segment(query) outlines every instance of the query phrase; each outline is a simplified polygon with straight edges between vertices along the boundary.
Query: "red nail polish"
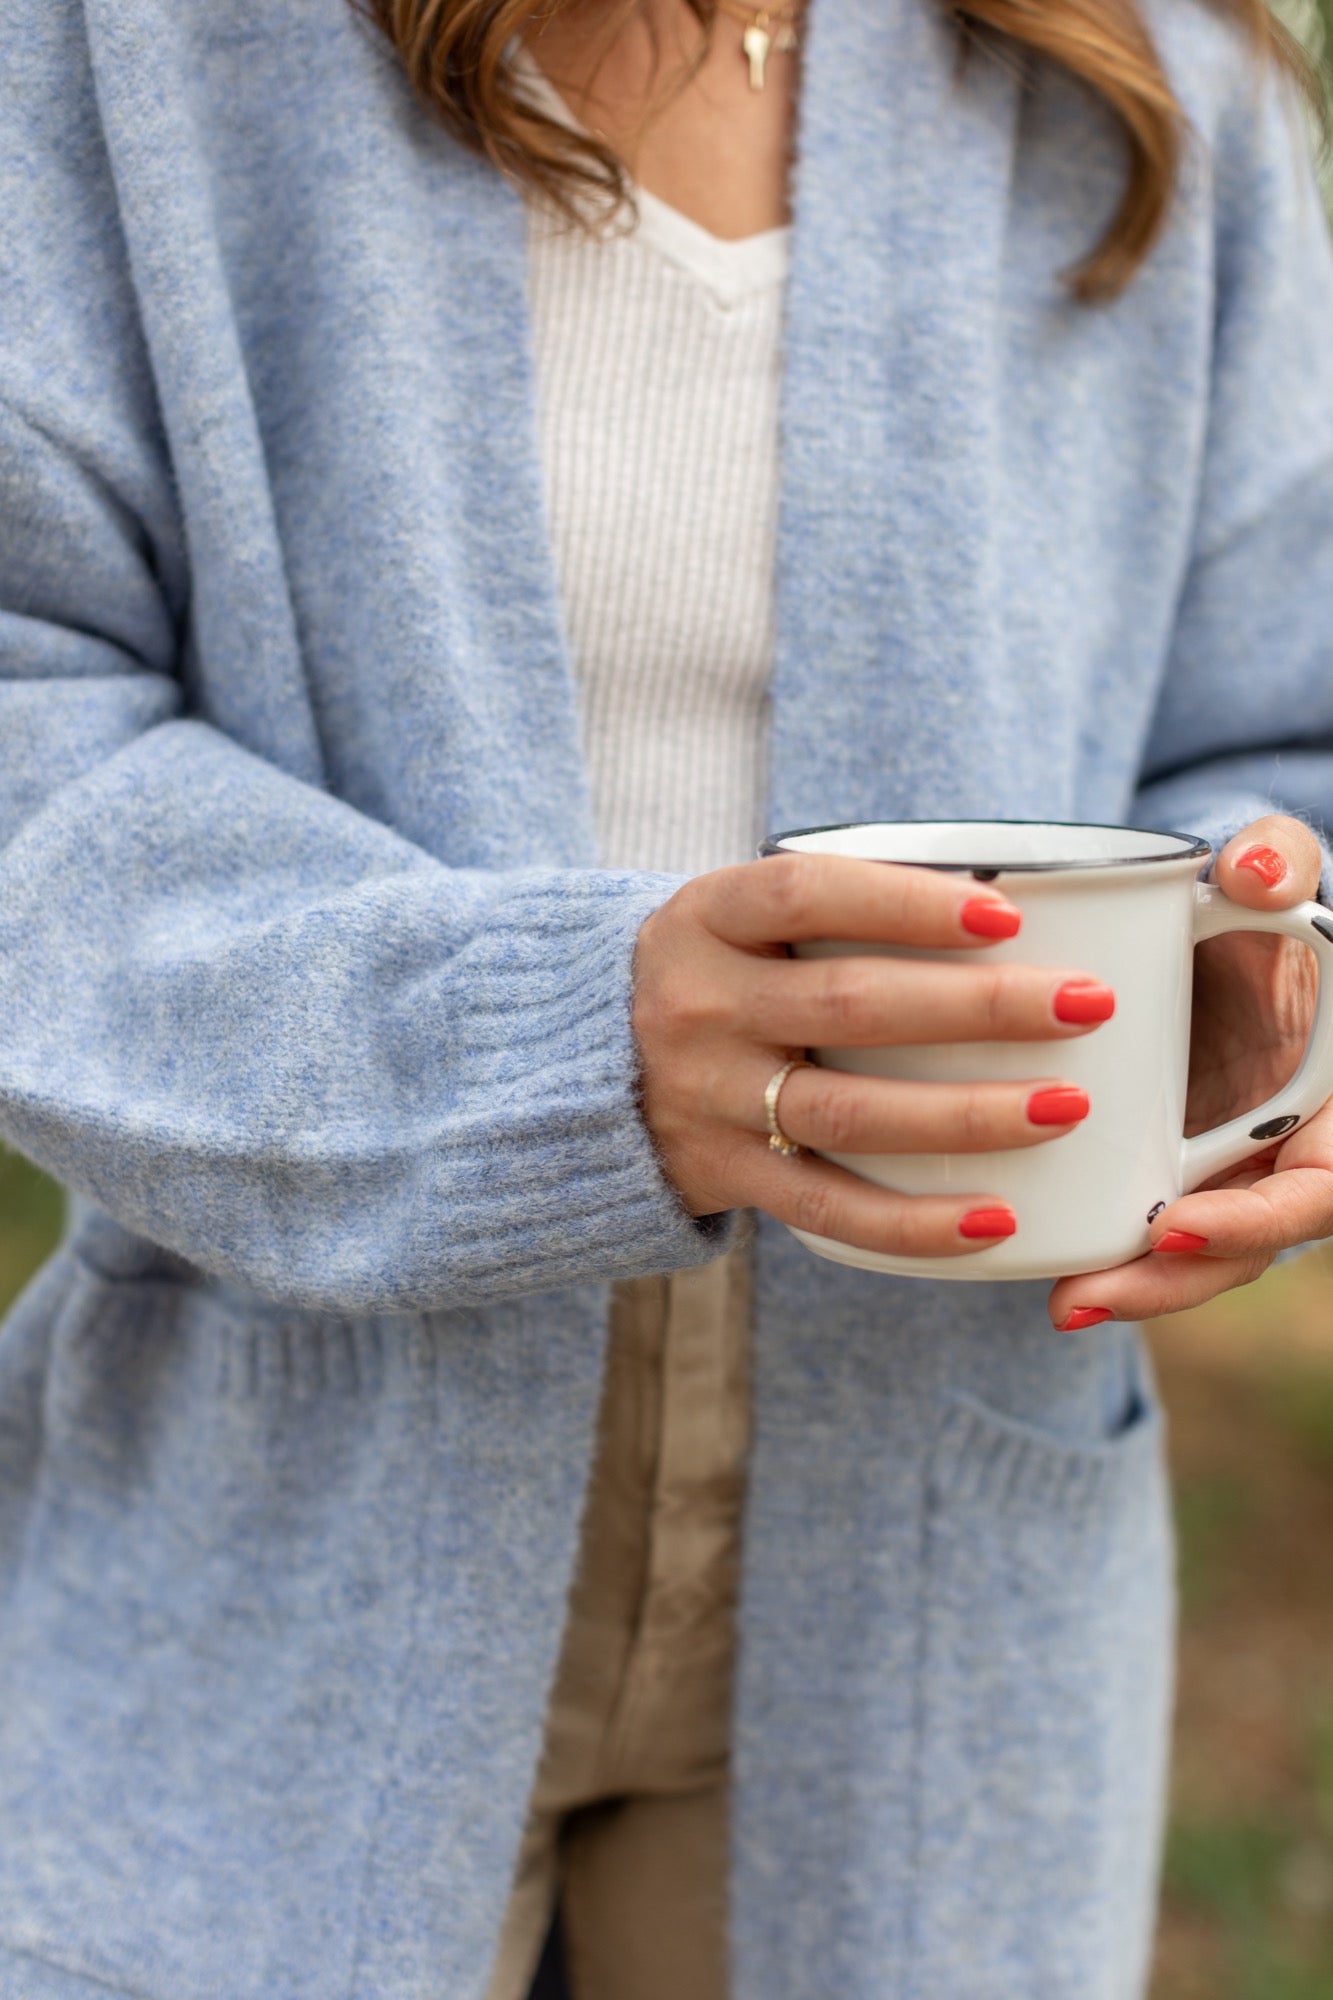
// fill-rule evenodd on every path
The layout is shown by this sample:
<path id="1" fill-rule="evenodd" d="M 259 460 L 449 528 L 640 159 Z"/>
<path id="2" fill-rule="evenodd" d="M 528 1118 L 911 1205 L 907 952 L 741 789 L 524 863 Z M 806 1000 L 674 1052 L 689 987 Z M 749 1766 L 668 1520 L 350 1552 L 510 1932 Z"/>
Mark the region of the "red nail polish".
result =
<path id="1" fill-rule="evenodd" d="M 1068 981 L 1058 989 L 1054 997 L 1053 1008 L 1056 1019 L 1067 1024 L 1086 1024 L 1105 1021 L 1114 1014 L 1116 1005 L 1115 995 L 1109 987 L 1092 980 Z"/>
<path id="2" fill-rule="evenodd" d="M 1154 1252 L 1160 1252 L 1184 1254 L 1199 1251 L 1208 1248 L 1208 1238 L 1197 1234 L 1173 1229 L 1166 1232 L 1153 1246 Z"/>
<path id="3" fill-rule="evenodd" d="M 1041 1089 L 1033 1093 L 1027 1102 L 1026 1113 L 1029 1122 L 1041 1126 L 1052 1126 L 1076 1123 L 1089 1115 L 1090 1099 L 1084 1090 L 1071 1086 L 1055 1086 Z"/>
<path id="4" fill-rule="evenodd" d="M 1016 1216 L 1010 1209 L 1003 1207 L 994 1207 L 968 1212 L 958 1221 L 959 1234 L 969 1239 L 988 1238 L 996 1239 L 1010 1236 L 1015 1233 L 1017 1226 Z"/>
<path id="5" fill-rule="evenodd" d="M 1056 1330 L 1062 1332 L 1068 1332 L 1081 1330 L 1107 1321 L 1115 1317 L 1109 1308 L 1074 1308 L 1059 1325 Z"/>
<path id="6" fill-rule="evenodd" d="M 972 897 L 962 905 L 959 914 L 962 928 L 971 934 L 996 939 L 1011 938 L 1019 932 L 1022 916 L 1016 909 L 990 899 Z"/>
<path id="7" fill-rule="evenodd" d="M 1234 864 L 1237 868 L 1248 869 L 1256 874 L 1267 888 L 1276 887 L 1287 875 L 1287 865 L 1283 857 L 1271 847 L 1256 845 L 1243 853 Z"/>

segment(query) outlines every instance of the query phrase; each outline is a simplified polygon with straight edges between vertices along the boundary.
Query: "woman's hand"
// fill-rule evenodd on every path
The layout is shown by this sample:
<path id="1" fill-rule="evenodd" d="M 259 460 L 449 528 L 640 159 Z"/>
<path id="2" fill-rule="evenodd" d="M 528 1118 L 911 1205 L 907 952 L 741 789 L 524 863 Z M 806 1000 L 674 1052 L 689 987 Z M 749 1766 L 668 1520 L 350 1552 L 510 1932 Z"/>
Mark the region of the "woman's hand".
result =
<path id="1" fill-rule="evenodd" d="M 1013 1213 L 988 1192 L 980 1161 L 976 1194 L 917 1198 L 891 1193 L 811 1154 L 786 1159 L 769 1148 L 763 1097 L 770 1078 L 808 1048 L 1005 1040 L 1048 1042 L 1093 1031 L 1085 1007 L 1060 998 L 1062 988 L 1096 983 L 1075 967 L 1067 971 L 987 964 L 984 947 L 1019 928 L 1019 912 L 990 889 L 936 871 L 820 855 L 778 856 L 696 877 L 641 927 L 635 965 L 634 1023 L 642 1063 L 642 1109 L 668 1175 L 693 1215 L 757 1206 L 787 1224 L 867 1250 L 916 1256 L 967 1255 L 1013 1232 Z M 1084 1094 L 1058 1077 L 1035 1075 L 1029 1082 L 947 1085 L 841 1075 L 821 1067 L 794 1070 L 780 1091 L 782 1131 L 803 1146 L 847 1154 L 988 1151 L 1046 1143 L 1073 1129 L 1087 1109 Z M 829 938 L 957 950 L 957 963 L 870 956 L 799 961 L 787 955 L 786 944 Z M 1059 1013 L 1083 1011 L 1084 1022 L 1064 1022 Z"/>
<path id="2" fill-rule="evenodd" d="M 1152 1223 L 1153 1253 L 1116 1269 L 1059 1280 L 1048 1302 L 1055 1325 L 1071 1329 L 1105 1319 L 1137 1319 L 1185 1309 L 1260 1276 L 1281 1249 L 1333 1234 L 1333 1106 L 1333 1100 L 1291 1135 L 1168 1206 Z M 1186 1130 L 1191 1134 L 1217 1125 L 1272 1096 L 1295 1070 L 1308 1037 L 1317 979 L 1310 950 L 1292 940 L 1241 931 L 1206 942 L 1196 950 L 1194 1010 Z M 1225 845 L 1212 876 L 1230 899 L 1255 909 L 1281 909 L 1316 896 L 1322 863 L 1318 844 L 1306 825 L 1287 817 L 1271 816 L 1253 823 Z"/>

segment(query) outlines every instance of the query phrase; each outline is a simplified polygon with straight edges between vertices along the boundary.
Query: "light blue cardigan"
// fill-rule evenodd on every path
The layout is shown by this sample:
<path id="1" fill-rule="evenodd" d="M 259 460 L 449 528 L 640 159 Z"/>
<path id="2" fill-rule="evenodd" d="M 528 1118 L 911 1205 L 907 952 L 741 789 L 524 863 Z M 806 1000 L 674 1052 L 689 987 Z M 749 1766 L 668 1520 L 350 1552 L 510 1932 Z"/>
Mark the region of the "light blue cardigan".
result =
<path id="1" fill-rule="evenodd" d="M 697 1262 L 726 1238 L 681 1213 L 639 1124 L 626 1000 L 635 929 L 673 882 L 598 870 L 538 481 L 519 199 L 418 110 L 389 51 L 336 0 L 0 0 L 0 1130 L 80 1194 L 71 1239 L 14 1312 L 0 1342 L 0 1993 L 29 2000 L 475 2000 L 482 1994 L 530 1781 L 585 1479 L 608 1279 Z M 940 8 L 921 0 L 816 0 L 808 47 L 787 339 L 771 824 L 945 814 L 1121 818 L 1223 833 L 1280 800 L 1318 813 L 1333 802 L 1333 312 L 1329 247 L 1295 137 L 1223 32 L 1187 0 L 1164 0 L 1157 29 L 1197 131 L 1173 228 L 1125 299 L 1094 312 L 1070 304 L 1056 276 L 1094 240 L 1121 184 L 1120 143 L 1082 91 L 974 55 L 960 79 Z M 736 2000 L 1126 2000 L 1140 1989 L 1150 1927 L 1169 1678 L 1169 1566 L 1157 1419 L 1131 1331 L 1055 1336 L 1039 1288 L 891 1282 L 816 1262 L 774 1228 L 759 1241 L 755 1444 L 746 1532 L 733 1889 Z"/>

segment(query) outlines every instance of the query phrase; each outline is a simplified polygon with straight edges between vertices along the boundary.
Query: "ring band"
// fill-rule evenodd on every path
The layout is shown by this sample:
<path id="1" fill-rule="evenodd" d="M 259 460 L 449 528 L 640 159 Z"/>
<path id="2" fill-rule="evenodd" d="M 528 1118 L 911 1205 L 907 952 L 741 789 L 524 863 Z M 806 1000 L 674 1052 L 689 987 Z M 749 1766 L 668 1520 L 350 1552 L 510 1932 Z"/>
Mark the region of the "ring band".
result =
<path id="1" fill-rule="evenodd" d="M 769 1139 L 769 1149 L 786 1157 L 797 1156 L 802 1150 L 800 1144 L 791 1140 L 783 1131 L 778 1120 L 778 1101 L 782 1088 L 790 1074 L 798 1068 L 813 1066 L 807 1059 L 797 1058 L 785 1063 L 768 1082 L 764 1095 L 764 1107 Z"/>

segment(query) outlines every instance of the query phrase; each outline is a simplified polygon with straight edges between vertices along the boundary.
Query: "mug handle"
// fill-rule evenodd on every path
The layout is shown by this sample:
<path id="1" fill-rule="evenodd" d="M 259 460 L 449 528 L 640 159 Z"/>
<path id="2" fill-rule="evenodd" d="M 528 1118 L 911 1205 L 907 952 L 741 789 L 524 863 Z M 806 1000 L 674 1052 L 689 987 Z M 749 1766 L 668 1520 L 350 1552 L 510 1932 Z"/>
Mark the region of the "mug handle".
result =
<path id="1" fill-rule="evenodd" d="M 1272 933 L 1295 938 L 1314 949 L 1318 970 L 1317 1000 L 1310 1034 L 1300 1066 L 1285 1086 L 1265 1103 L 1215 1128 L 1182 1140 L 1181 1193 L 1189 1193 L 1214 1174 L 1248 1157 L 1267 1143 L 1290 1132 L 1333 1095 L 1333 912 L 1313 900 L 1282 911 L 1259 912 L 1230 901 L 1214 884 L 1196 882 L 1194 943 L 1235 930 Z"/>

